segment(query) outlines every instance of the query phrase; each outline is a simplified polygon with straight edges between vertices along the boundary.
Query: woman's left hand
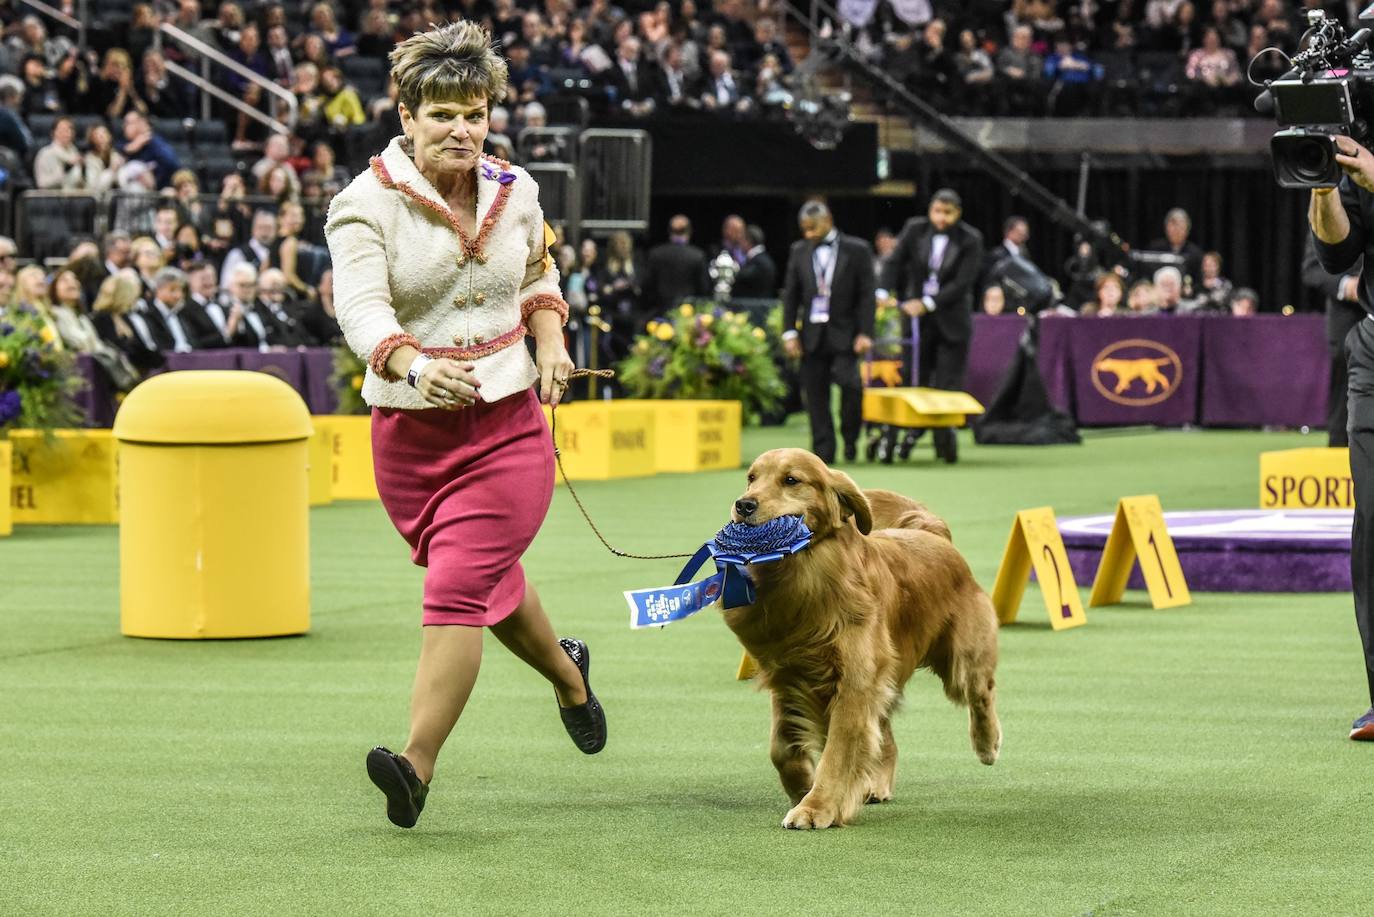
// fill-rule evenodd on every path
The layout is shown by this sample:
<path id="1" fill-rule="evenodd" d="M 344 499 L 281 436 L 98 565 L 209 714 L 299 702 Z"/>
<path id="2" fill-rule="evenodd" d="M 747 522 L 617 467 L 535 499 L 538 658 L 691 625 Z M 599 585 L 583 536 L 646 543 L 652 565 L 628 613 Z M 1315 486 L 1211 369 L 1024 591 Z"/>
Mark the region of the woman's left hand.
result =
<path id="1" fill-rule="evenodd" d="M 562 342 L 560 334 L 558 339 L 537 345 L 535 360 L 540 379 L 540 402 L 553 406 L 557 405 L 566 391 L 570 375 L 574 368 L 574 364 Z"/>

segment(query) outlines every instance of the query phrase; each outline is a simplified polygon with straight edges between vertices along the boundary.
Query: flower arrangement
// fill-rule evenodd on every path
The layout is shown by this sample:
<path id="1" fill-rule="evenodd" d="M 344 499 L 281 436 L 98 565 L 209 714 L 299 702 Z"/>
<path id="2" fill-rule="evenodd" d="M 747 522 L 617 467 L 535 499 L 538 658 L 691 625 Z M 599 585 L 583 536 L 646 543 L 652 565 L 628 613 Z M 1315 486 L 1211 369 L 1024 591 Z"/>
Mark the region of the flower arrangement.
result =
<path id="1" fill-rule="evenodd" d="M 0 437 L 10 429 L 51 429 L 81 426 L 85 421 L 85 413 L 75 399 L 86 384 L 76 371 L 74 354 L 59 348 L 53 328 L 31 306 L 19 305 L 0 315 Z"/>
<path id="2" fill-rule="evenodd" d="M 776 330 L 752 325 L 744 313 L 732 312 L 707 304 L 684 303 L 664 319 L 649 322 L 644 333 L 634 340 L 630 356 L 618 365 L 618 376 L 628 396 L 645 398 L 713 399 L 741 401 L 745 415 L 752 421 L 776 406 L 787 393 L 774 360 L 781 328 L 781 311 L 777 309 Z"/>
<path id="3" fill-rule="evenodd" d="M 361 393 L 367 364 L 346 346 L 335 347 L 333 358 L 333 370 L 331 381 L 336 393 L 338 403 L 335 411 L 340 414 L 368 414 L 368 406 L 364 403 Z"/>
<path id="4" fill-rule="evenodd" d="M 875 359 L 900 359 L 903 354 L 902 340 L 905 336 L 904 321 L 904 314 L 895 300 L 890 300 L 878 302 L 875 318 L 875 342 L 873 350 Z"/>

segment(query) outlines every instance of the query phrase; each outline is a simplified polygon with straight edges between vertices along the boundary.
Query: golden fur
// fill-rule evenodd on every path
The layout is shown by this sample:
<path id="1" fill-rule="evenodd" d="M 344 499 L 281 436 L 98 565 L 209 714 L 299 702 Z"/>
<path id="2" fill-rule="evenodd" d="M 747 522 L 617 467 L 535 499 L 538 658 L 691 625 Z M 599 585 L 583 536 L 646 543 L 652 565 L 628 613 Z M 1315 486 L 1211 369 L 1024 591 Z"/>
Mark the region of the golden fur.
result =
<path id="1" fill-rule="evenodd" d="M 991 602 L 952 543 L 947 525 L 918 502 L 888 491 L 861 491 L 848 475 L 830 469 L 814 455 L 801 449 L 780 449 L 762 454 L 749 469 L 748 486 L 731 515 L 735 521 L 759 524 L 779 516 L 802 515 L 815 536 L 809 548 L 782 560 L 749 568 L 758 590 L 755 604 L 726 610 L 725 621 L 759 665 L 762 684 L 772 695 L 771 757 L 793 806 L 782 823 L 788 828 L 823 828 L 850 822 L 864 803 L 891 800 L 898 756 L 889 722 L 906 682 L 917 668 L 930 668 L 942 681 L 949 699 L 969 706 L 972 746 L 983 764 L 997 761 L 1002 733 L 995 709 L 996 621 Z"/>

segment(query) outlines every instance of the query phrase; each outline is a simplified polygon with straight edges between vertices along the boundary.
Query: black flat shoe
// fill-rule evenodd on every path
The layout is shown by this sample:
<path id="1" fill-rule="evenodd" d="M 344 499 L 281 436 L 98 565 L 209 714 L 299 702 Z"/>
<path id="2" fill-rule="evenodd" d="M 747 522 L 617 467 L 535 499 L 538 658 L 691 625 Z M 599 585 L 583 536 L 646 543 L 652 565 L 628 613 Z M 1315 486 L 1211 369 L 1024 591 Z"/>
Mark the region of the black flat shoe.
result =
<path id="1" fill-rule="evenodd" d="M 585 754 L 595 754 L 604 748 L 607 738 L 607 730 L 604 711 L 589 686 L 589 651 L 585 643 L 577 639 L 561 638 L 559 644 L 577 666 L 582 676 L 588 700 L 580 705 L 567 708 L 560 706 L 559 713 L 566 730 L 576 746 Z"/>
<path id="2" fill-rule="evenodd" d="M 369 778 L 385 794 L 387 801 L 387 817 L 394 824 L 403 828 L 413 828 L 424 807 L 429 787 L 419 779 L 409 761 L 383 747 L 374 747 L 367 755 L 366 764 Z"/>

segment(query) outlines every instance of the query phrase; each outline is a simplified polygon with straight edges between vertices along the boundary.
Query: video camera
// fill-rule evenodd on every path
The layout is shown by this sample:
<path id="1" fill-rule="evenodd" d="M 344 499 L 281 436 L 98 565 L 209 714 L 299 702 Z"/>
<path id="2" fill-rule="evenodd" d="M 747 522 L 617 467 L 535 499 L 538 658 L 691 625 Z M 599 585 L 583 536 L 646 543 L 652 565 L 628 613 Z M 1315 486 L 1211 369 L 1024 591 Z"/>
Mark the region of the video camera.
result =
<path id="1" fill-rule="evenodd" d="M 1302 51 L 1289 60 L 1291 69 L 1275 80 L 1264 82 L 1265 88 L 1253 105 L 1260 114 L 1273 114 L 1282 129 L 1272 136 L 1270 147 L 1277 183 L 1284 188 L 1311 188 L 1336 187 L 1343 172 L 1335 157 L 1337 152 L 1333 135 L 1342 133 L 1368 146 L 1374 112 L 1374 61 L 1367 49 L 1374 32 L 1364 26 L 1348 38 L 1340 21 L 1328 19 L 1321 9 L 1307 12 L 1309 28 L 1301 40 Z M 1374 25 L 1374 3 L 1359 14 L 1361 26 Z"/>

